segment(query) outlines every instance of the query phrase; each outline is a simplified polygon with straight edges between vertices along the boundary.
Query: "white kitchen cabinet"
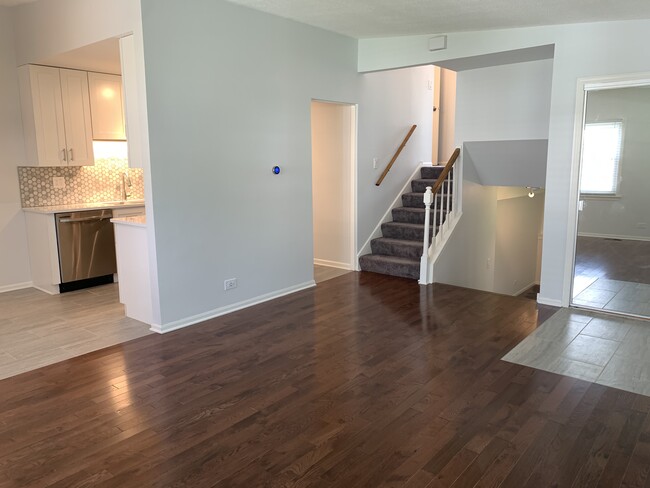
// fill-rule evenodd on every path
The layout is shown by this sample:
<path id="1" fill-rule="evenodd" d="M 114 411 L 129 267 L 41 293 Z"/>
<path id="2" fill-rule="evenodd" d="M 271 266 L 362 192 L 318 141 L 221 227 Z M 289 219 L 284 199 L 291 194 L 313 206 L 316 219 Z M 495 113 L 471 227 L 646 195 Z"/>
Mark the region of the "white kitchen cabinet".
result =
<path id="1" fill-rule="evenodd" d="M 56 234 L 55 218 L 53 214 L 25 212 L 25 217 L 28 240 L 28 246 L 33 286 L 38 289 L 52 295 L 59 293 L 59 283 L 61 282 L 59 268 L 58 246 Z"/>
<path id="2" fill-rule="evenodd" d="M 124 107 L 122 91 L 122 77 L 118 75 L 114 75 L 89 72 L 88 77 L 92 123 L 93 140 L 126 141 Z"/>
<path id="3" fill-rule="evenodd" d="M 117 208 L 113 208 L 113 218 L 119 218 L 128 217 L 141 216 L 145 215 L 145 206 L 137 206 L 139 207 Z"/>
<path id="4" fill-rule="evenodd" d="M 92 127 L 87 73 L 82 71 L 64 69 L 60 69 L 61 87 L 66 143 L 68 153 L 67 164 L 76 166 L 87 165 L 93 165 L 94 161 L 92 141 Z"/>
<path id="5" fill-rule="evenodd" d="M 92 128 L 87 73 L 83 71 L 63 69 L 32 65 L 26 65 L 18 68 L 27 161 L 24 164 L 40 166 L 90 165 L 94 164 L 92 144 Z"/>
<path id="6" fill-rule="evenodd" d="M 126 316 L 153 326 L 153 308 L 152 304 L 146 223 L 142 220 L 134 222 L 121 221 L 114 213 L 114 225 L 116 248 L 117 267 L 119 279 L 119 292 L 120 302 L 124 305 Z"/>

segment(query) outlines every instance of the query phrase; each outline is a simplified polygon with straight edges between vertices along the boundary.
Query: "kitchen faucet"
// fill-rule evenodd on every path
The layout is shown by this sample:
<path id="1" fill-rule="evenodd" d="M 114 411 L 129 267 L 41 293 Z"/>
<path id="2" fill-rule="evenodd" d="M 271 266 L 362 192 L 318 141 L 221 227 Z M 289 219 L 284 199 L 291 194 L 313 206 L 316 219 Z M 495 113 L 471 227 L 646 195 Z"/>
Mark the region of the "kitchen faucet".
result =
<path id="1" fill-rule="evenodd" d="M 131 196 L 130 193 L 127 193 L 127 186 L 130 188 L 132 185 L 132 183 L 129 176 L 127 172 L 126 171 L 122 173 L 121 178 L 122 202 L 123 201 L 125 201 Z"/>

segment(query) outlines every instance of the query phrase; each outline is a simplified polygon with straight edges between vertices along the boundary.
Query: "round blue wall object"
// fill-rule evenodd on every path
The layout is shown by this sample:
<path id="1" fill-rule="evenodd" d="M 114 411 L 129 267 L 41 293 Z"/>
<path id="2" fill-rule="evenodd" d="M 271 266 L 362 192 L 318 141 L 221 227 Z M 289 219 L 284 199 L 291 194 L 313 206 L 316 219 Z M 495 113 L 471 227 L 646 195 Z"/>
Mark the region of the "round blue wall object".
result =
<path id="1" fill-rule="evenodd" d="M 279 166 L 275 166 L 272 168 L 272 172 L 277 175 L 277 174 L 281 173 L 279 172 L 281 171 Z"/>

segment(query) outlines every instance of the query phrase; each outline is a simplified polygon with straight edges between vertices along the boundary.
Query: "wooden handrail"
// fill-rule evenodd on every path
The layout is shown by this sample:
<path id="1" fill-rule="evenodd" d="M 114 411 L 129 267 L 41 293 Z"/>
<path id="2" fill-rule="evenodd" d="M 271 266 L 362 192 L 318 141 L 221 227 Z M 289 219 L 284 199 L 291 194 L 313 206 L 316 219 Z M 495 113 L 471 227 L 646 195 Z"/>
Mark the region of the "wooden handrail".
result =
<path id="1" fill-rule="evenodd" d="M 450 172 L 458 157 L 460 153 L 460 148 L 456 148 L 452 154 L 450 158 L 445 167 L 439 176 L 432 188 L 433 196 L 437 193 L 447 177 L 448 173 Z"/>
<path id="2" fill-rule="evenodd" d="M 379 186 L 382 182 L 399 156 L 401 152 L 407 143 L 417 126 L 414 124 L 410 129 L 403 141 L 396 151 L 393 157 L 377 181 L 375 186 Z"/>

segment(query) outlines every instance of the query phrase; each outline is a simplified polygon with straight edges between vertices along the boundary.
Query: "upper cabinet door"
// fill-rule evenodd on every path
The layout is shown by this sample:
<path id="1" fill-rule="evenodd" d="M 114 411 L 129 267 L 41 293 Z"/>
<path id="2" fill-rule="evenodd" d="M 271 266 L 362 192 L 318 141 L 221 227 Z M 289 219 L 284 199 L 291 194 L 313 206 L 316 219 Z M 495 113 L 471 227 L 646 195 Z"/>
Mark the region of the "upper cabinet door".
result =
<path id="1" fill-rule="evenodd" d="M 67 157 L 63 110 L 59 69 L 49 67 L 29 65 L 19 68 L 20 89 L 27 158 L 26 164 L 34 164 L 44 166 L 55 166 L 67 164 Z"/>
<path id="2" fill-rule="evenodd" d="M 124 106 L 122 94 L 122 80 L 121 76 L 104 74 L 89 72 L 88 75 L 91 104 L 93 135 L 93 139 L 98 140 L 113 140 L 126 141 L 125 126 Z"/>
<path id="3" fill-rule="evenodd" d="M 65 127 L 65 133 L 67 148 L 67 161 L 69 165 L 94 165 L 92 142 L 92 127 L 87 73 L 83 71 L 60 69 L 61 89 Z"/>
<path id="4" fill-rule="evenodd" d="M 26 154 L 26 159 L 23 163 L 27 165 L 48 166 L 83 165 L 93 165 L 92 128 L 87 72 L 34 65 L 26 65 L 18 68 Z"/>

